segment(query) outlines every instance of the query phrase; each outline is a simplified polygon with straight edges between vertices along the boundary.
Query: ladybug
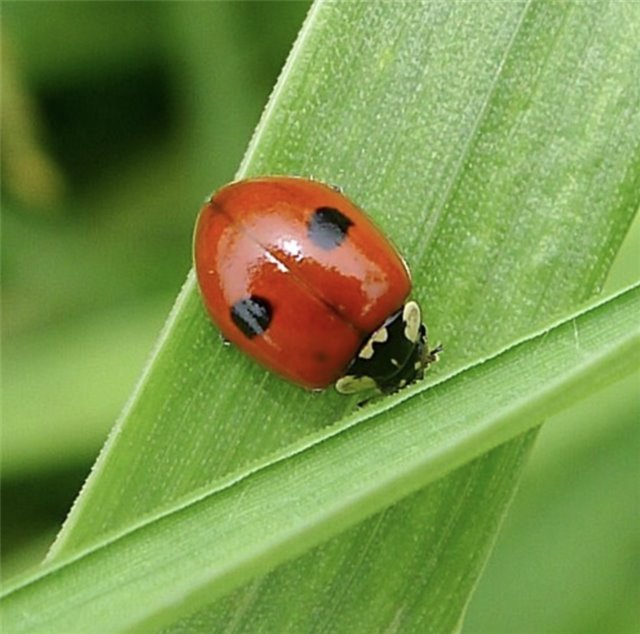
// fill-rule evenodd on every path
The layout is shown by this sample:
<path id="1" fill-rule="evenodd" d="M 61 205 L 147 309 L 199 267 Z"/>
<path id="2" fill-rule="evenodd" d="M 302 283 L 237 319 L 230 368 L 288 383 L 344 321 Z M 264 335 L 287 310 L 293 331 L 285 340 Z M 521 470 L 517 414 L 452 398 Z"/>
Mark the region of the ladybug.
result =
<path id="1" fill-rule="evenodd" d="M 436 360 L 440 348 L 428 351 L 426 326 L 422 323 L 420 305 L 407 299 L 411 290 L 410 272 L 401 256 L 369 218 L 340 191 L 319 182 L 297 177 L 275 176 L 248 179 L 223 186 L 206 202 L 198 217 L 194 239 L 195 270 L 205 307 L 224 337 L 268 369 L 307 389 L 321 389 L 335 383 L 338 392 L 349 394 L 372 388 L 384 393 L 392 392 L 422 377 L 427 365 Z"/>

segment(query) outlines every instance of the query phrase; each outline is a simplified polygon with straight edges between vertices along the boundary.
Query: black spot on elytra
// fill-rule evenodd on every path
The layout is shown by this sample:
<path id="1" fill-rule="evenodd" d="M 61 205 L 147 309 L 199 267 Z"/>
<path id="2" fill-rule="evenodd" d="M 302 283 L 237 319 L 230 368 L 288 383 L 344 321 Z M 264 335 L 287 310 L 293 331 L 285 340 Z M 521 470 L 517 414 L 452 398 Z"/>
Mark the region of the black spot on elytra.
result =
<path id="1" fill-rule="evenodd" d="M 234 323 L 246 337 L 252 338 L 265 332 L 271 322 L 273 311 L 272 307 L 269 301 L 259 296 L 252 295 L 237 302 L 231 307 L 230 314 Z"/>
<path id="2" fill-rule="evenodd" d="M 350 219 L 337 209 L 330 207 L 320 207 L 314 211 L 308 223 L 308 236 L 313 243 L 322 249 L 329 250 L 339 246 L 345 239 L 349 229 L 354 224 Z"/>

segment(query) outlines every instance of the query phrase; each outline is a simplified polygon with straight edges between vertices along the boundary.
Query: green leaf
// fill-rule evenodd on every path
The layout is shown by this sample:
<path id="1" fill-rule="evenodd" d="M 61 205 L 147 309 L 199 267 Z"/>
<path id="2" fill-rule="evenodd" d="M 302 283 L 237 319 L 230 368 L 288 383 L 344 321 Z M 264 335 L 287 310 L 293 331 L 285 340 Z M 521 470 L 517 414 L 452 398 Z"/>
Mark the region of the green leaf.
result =
<path id="1" fill-rule="evenodd" d="M 432 374 L 434 380 L 479 360 L 569 311 L 598 291 L 639 203 L 640 179 L 639 4 L 524 2 L 520 3 L 317 3 L 312 9 L 256 133 L 240 174 L 283 173 L 313 176 L 341 186 L 387 230 L 412 265 L 415 296 L 424 306 L 432 338 L 446 345 L 442 361 Z M 52 561 L 65 559 L 112 534 L 126 532 L 150 514 L 203 487 L 264 462 L 267 457 L 331 425 L 352 408 L 353 402 L 332 393 L 307 394 L 274 378 L 220 342 L 206 320 L 190 277 L 171 315 L 151 363 L 108 442 L 53 551 Z M 374 631 L 391 628 L 449 631 L 457 625 L 490 550 L 535 434 L 531 433 L 507 444 L 326 544 L 183 624 L 186 629 L 212 631 L 223 622 L 248 631 L 304 630 L 314 618 L 330 631 Z M 431 425 L 433 401 L 419 397 L 408 401 L 419 408 L 422 426 Z M 165 549 L 177 548 L 185 535 L 166 536 Z M 315 500 L 315 481 L 308 480 L 305 497 Z M 97 557 L 94 570 L 97 579 L 107 572 Z M 269 512 L 253 528 L 261 529 L 273 520 Z M 392 424 L 395 407 L 379 419 Z M 283 481 L 291 487 L 295 469 Z M 177 588 L 171 602 L 181 601 Z"/>
<path id="2" fill-rule="evenodd" d="M 635 370 L 640 352 L 640 285 L 615 298 L 539 334 L 430 388 L 422 383 L 362 409 L 327 434 L 320 433 L 258 467 L 213 486 L 142 525 L 70 560 L 53 565 L 3 598 L 3 622 L 10 632 L 87 632 L 97 622 L 105 632 L 162 624 L 226 593 L 240 583 L 304 551 L 537 425 L 540 418 L 552 415 L 581 396 Z M 429 425 L 423 424 L 425 407 L 430 413 Z"/>
<path id="3" fill-rule="evenodd" d="M 525 622 L 528 632 L 561 632 L 565 634 L 604 631 L 630 633 L 640 631 L 640 607 L 634 599 L 639 591 L 640 573 L 631 563 L 630 554 L 637 552 L 637 528 L 640 524 L 640 506 L 637 502 L 640 477 L 640 429 L 639 368 L 635 373 L 605 389 L 596 391 L 579 404 L 548 420 L 540 434 L 508 517 L 465 616 L 464 634 L 484 634 L 488 632 L 520 632 Z"/>

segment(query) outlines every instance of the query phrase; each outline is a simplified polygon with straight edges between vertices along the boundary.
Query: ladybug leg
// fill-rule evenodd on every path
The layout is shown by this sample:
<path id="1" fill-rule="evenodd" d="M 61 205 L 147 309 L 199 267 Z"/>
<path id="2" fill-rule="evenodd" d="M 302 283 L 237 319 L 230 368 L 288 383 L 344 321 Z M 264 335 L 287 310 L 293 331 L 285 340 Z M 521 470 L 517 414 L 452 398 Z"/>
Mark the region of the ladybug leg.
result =
<path id="1" fill-rule="evenodd" d="M 381 398 L 384 393 L 377 391 L 371 394 L 362 400 L 358 401 L 356 406 L 359 410 L 372 402 L 377 399 Z"/>

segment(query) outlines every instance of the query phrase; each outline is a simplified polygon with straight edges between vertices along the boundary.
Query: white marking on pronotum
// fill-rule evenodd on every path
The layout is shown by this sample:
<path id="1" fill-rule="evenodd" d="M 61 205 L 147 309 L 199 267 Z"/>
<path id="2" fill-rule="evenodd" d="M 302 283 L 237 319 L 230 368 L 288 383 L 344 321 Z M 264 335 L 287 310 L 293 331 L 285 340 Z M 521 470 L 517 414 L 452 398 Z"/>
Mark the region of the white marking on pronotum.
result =
<path id="1" fill-rule="evenodd" d="M 415 301 L 410 301 L 404 306 L 403 315 L 403 321 L 405 325 L 405 329 L 404 333 L 406 338 L 411 342 L 416 343 L 418 342 L 421 322 L 421 311 L 419 306 Z"/>
<path id="2" fill-rule="evenodd" d="M 359 352 L 358 356 L 363 359 L 371 359 L 374 354 L 373 343 L 383 343 L 387 341 L 388 337 L 388 332 L 386 327 L 381 327 L 373 333 L 366 343 Z"/>
<path id="3" fill-rule="evenodd" d="M 344 394 L 351 394 L 376 387 L 376 382 L 372 377 L 364 376 L 358 377 L 354 375 L 346 375 L 337 381 L 335 387 L 338 392 Z"/>

